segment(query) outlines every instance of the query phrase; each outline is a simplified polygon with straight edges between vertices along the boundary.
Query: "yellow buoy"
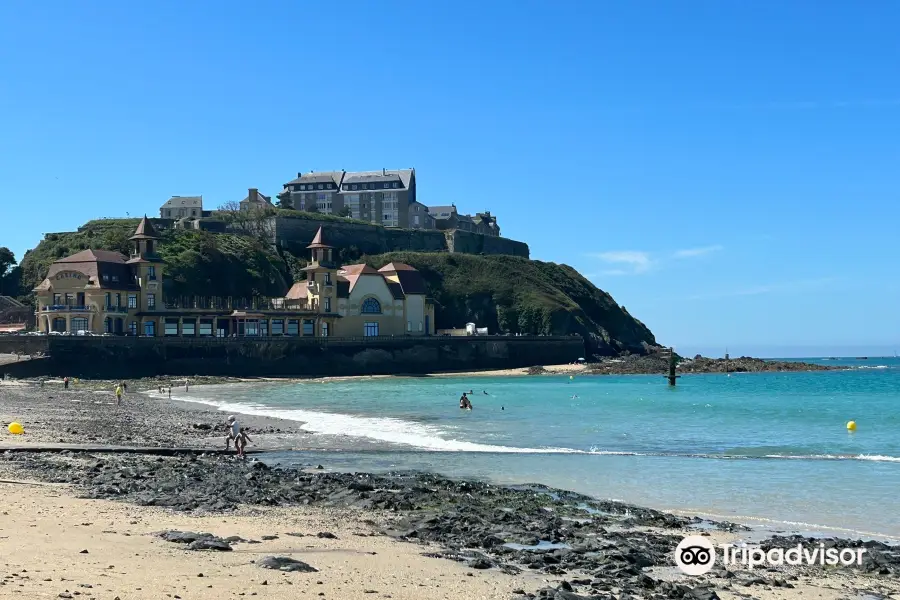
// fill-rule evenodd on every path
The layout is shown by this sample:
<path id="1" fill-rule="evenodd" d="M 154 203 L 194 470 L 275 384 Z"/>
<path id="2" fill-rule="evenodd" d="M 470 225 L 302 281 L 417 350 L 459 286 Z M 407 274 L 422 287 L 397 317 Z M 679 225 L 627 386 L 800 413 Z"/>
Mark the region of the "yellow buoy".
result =
<path id="1" fill-rule="evenodd" d="M 849 421 L 846 426 L 847 430 L 850 431 L 855 431 L 857 428 L 855 421 Z"/>
<path id="2" fill-rule="evenodd" d="M 8 431 L 12 434 L 16 435 L 20 435 L 24 433 L 24 428 L 19 422 L 13 422 L 8 425 Z"/>

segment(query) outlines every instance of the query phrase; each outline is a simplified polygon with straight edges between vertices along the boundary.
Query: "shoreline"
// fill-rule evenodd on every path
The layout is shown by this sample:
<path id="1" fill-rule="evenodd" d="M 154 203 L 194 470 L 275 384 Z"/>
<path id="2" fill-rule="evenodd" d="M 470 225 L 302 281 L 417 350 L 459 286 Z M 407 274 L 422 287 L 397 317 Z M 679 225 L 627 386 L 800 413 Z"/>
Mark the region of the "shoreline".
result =
<path id="1" fill-rule="evenodd" d="M 252 434 L 253 443 L 248 448 L 256 458 L 266 458 L 266 454 L 311 452 L 326 455 L 319 461 L 327 461 L 327 455 L 334 453 L 335 457 L 350 454 L 389 453 L 395 452 L 458 455 L 458 450 L 429 449 L 410 446 L 399 450 L 386 448 L 383 440 L 358 437 L 349 445 L 334 433 L 307 431 L 305 421 L 247 412 L 240 408 L 228 409 L 183 395 L 180 388 L 173 388 L 173 396 L 169 398 L 152 389 L 127 393 L 125 405 L 132 407 L 136 396 L 150 399 L 161 407 L 160 411 L 150 410 L 154 416 L 174 414 L 181 431 L 172 433 L 171 419 L 161 419 L 163 436 L 143 439 L 139 436 L 106 437 L 74 429 L 58 430 L 50 437 L 39 428 L 29 427 L 28 440 L 21 440 L 10 436 L 0 437 L 0 453 L 8 443 L 19 447 L 78 444 L 95 448 L 104 445 L 138 445 L 158 448 L 177 447 L 211 451 L 224 449 L 225 419 L 227 414 L 237 414 L 243 427 Z M 726 519 L 748 526 L 760 532 L 777 531 L 816 537 L 839 535 L 893 542 L 900 541 L 900 536 L 809 522 L 796 522 L 759 515 L 720 515 L 713 509 L 688 510 L 683 507 L 657 504 L 647 507 L 670 513 L 713 520 Z M 307 383 L 311 380 L 242 380 L 194 385 L 190 389 L 240 384 L 249 385 Z M 112 397 L 105 386 L 100 390 L 72 389 L 68 394 L 108 395 L 109 401 L 93 401 L 94 406 L 113 406 Z M 477 481 L 494 485 L 515 485 L 532 484 L 530 479 L 493 479 L 488 476 Z M 547 452 L 531 451 L 527 454 L 559 454 L 549 448 Z M 595 496 L 599 500 L 616 501 L 607 496 Z M 559 370 L 563 373 L 571 365 L 560 365 Z M 99 382 L 81 382 L 75 388 Z M 833 458 L 837 460 L 857 458 L 848 456 Z M 100 419 L 99 429 L 105 428 L 104 419 Z M 449 477 L 472 478 L 466 475 L 450 475 Z M 30 386 L 15 385 L 19 391 Z M 5 413 L 0 409 L 0 422 Z M 488 449 L 480 454 L 493 454 Z M 575 451 L 571 454 L 592 454 Z M 332 381 L 324 377 L 321 382 Z M 501 456 L 509 453 L 497 451 Z M 100 414 L 108 419 L 110 414 Z M 711 455 L 710 460 L 720 459 Z M 4 385 L 0 381 L 0 393 Z M 165 435 L 166 431 L 177 435 Z M 601 452 L 596 456 L 607 456 Z"/>
<path id="2" fill-rule="evenodd" d="M 706 534 L 720 541 L 757 540 L 761 532 L 727 521 L 712 521 L 594 498 L 541 485 L 497 485 L 472 479 L 455 479 L 428 473 L 389 473 L 375 475 L 329 471 L 311 463 L 299 468 L 273 468 L 260 461 L 211 456 L 154 457 L 103 453 L 1 453 L 11 436 L 4 436 L 0 445 L 0 484 L 10 490 L 6 510 L 20 516 L 0 525 L 0 550 L 18 550 L 19 567 L 35 573 L 38 554 L 22 554 L 20 540 L 27 539 L 42 556 L 60 556 L 52 578 L 71 591 L 76 584 L 61 583 L 87 572 L 99 578 L 105 571 L 87 569 L 73 557 L 83 545 L 90 553 L 101 552 L 97 539 L 113 553 L 137 551 L 180 574 L 176 591 L 134 574 L 141 566 L 133 561 L 121 568 L 119 581 L 134 576 L 147 594 L 121 594 L 125 597 L 159 597 L 159 591 L 208 598 L 206 584 L 218 590 L 233 586 L 232 571 L 245 579 L 239 584 L 263 597 L 277 598 L 291 584 L 343 598 L 371 598 L 366 589 L 395 598 L 553 598 L 560 590 L 576 594 L 564 600 L 609 593 L 652 599 L 713 590 L 724 600 L 735 598 L 735 581 L 745 582 L 759 600 L 787 600 L 795 589 L 835 600 L 828 590 L 850 583 L 855 588 L 883 595 L 900 593 L 898 582 L 853 569 L 833 573 L 813 567 L 768 573 L 757 581 L 752 573 L 734 569 L 694 579 L 673 571 L 671 554 L 681 535 Z M 0 386 L 0 417 L 8 421 L 12 411 L 28 410 L 29 437 L 94 437 L 97 445 L 108 445 L 125 436 L 135 445 L 163 446 L 165 441 L 209 448 L 222 447 L 223 412 L 187 401 L 129 393 L 123 406 L 116 410 L 110 393 L 79 389 L 60 394 L 30 386 Z M 219 537 L 277 535 L 257 548 L 237 541 L 227 553 L 192 552 L 148 534 L 167 528 L 208 531 Z M 279 439 L 301 439 L 306 435 L 297 423 L 247 416 L 241 420 L 265 430 L 253 432 L 255 448 L 276 447 Z M 301 575 L 262 571 L 248 560 L 260 560 L 271 552 L 308 562 L 321 571 L 301 580 Z M 891 572 L 900 573 L 900 553 L 882 543 L 867 544 Z M 399 586 L 365 570 L 372 557 L 358 552 L 384 554 L 379 571 L 399 576 Z M 290 516 L 304 519 L 303 537 L 292 541 Z M 272 579 L 295 582 L 266 590 L 249 584 Z M 50 522 L 57 532 L 61 525 L 69 541 L 61 546 L 52 541 Z M 103 530 L 81 529 L 81 521 L 103 520 Z M 50 540 L 36 540 L 32 525 L 46 529 Z M 22 496 L 23 480 L 44 482 Z M 335 532 L 340 542 L 313 536 L 322 531 Z M 776 577 L 793 582 L 793 589 L 775 583 Z M 204 571 L 204 588 L 192 571 Z M 112 555 L 99 561 L 126 564 Z M 552 595 L 539 595 L 540 588 L 554 588 Z M 628 557 L 641 556 L 637 569 Z M 540 541 L 558 545 L 531 548 Z M 341 561 L 326 559 L 336 552 Z"/>
<path id="3" fill-rule="evenodd" d="M 124 400 L 126 409 L 138 408 L 136 412 L 128 415 L 129 422 L 140 432 L 156 432 L 162 435 L 142 437 L 133 431 L 122 433 L 109 421 L 118 419 L 118 412 L 97 412 L 114 407 L 111 392 L 106 401 L 93 399 L 108 394 L 104 391 L 74 389 L 61 394 L 75 395 L 69 401 L 87 409 L 90 423 L 94 426 L 94 431 L 76 429 L 79 419 L 73 419 L 72 410 L 66 410 L 66 424 L 74 427 L 62 429 L 51 413 L 30 423 L 27 439 L 6 435 L 0 438 L 0 452 L 11 445 L 26 453 L 28 446 L 57 447 L 72 444 L 94 448 L 105 446 L 133 446 L 153 448 L 180 448 L 213 451 L 223 451 L 226 414 L 237 414 L 241 425 L 252 434 L 253 443 L 248 448 L 256 459 L 264 459 L 271 453 L 310 453 L 334 455 L 404 452 L 409 453 L 459 454 L 457 450 L 424 449 L 413 446 L 399 450 L 385 448 L 382 441 L 359 437 L 349 445 L 343 440 L 334 445 L 335 435 L 306 430 L 304 421 L 230 410 L 174 392 L 171 398 L 152 390 L 129 392 Z M 745 515 L 741 516 L 718 514 L 714 509 L 696 510 L 676 506 L 658 505 L 647 509 L 715 521 L 723 519 L 745 525 L 758 532 L 777 531 L 816 537 L 836 535 L 852 536 L 883 541 L 900 542 L 900 536 L 815 523 L 802 523 L 770 518 L 764 515 Z M 534 481 L 467 477 L 441 474 L 441 477 L 460 478 L 498 486 L 533 485 Z M 0 401 L 0 421 L 6 423 L 13 419 Z M 251 380 L 230 383 L 253 385 L 288 382 Z M 137 415 L 155 421 L 153 426 L 143 424 L 136 419 Z M 151 399 L 155 408 L 140 402 L 134 397 Z M 610 497 L 595 496 L 598 501 L 621 502 Z M 207 388 L 225 384 L 211 383 L 192 387 Z M 28 401 L 28 411 L 42 408 Z M 550 450 L 528 454 L 558 454 Z M 54 426 L 52 432 L 45 431 L 42 425 Z M 14 386 L 19 391 L 25 391 L 22 386 Z"/>
<path id="4" fill-rule="evenodd" d="M 895 547 L 869 542 L 864 547 L 874 557 L 857 568 L 830 569 L 814 566 L 771 568 L 761 572 L 737 567 L 719 568 L 702 577 L 689 577 L 674 570 L 673 548 L 684 535 L 705 535 L 716 544 L 749 542 L 781 547 L 818 544 L 819 539 L 784 536 L 755 537 L 751 530 L 729 522 L 687 518 L 628 504 L 598 500 L 543 486 L 499 486 L 426 474 L 324 473 L 315 469 L 271 469 L 262 463 L 209 457 L 156 459 L 98 454 L 81 456 L 2 456 L 0 475 L 50 482 L 9 503 L 20 517 L 3 526 L 3 532 L 18 531 L 42 521 L 70 520 L 66 558 L 90 543 L 89 554 L 98 551 L 98 532 L 106 535 L 102 546 L 114 551 L 126 543 L 140 543 L 151 561 L 169 559 L 180 583 L 197 582 L 185 570 L 203 571 L 214 586 L 229 585 L 222 572 L 238 571 L 254 580 L 239 583 L 247 588 L 278 575 L 252 570 L 263 556 L 275 555 L 302 560 L 319 570 L 301 583 L 326 580 L 352 599 L 385 589 L 372 583 L 374 574 L 359 575 L 366 562 L 383 553 L 382 570 L 417 584 L 416 595 L 402 595 L 402 589 L 389 588 L 392 598 L 469 598 L 452 592 L 435 574 L 444 573 L 487 598 L 555 598 L 589 600 L 591 593 L 613 593 L 648 599 L 708 596 L 712 592 L 724 599 L 746 587 L 756 598 L 773 600 L 809 596 L 838 599 L 827 592 L 849 588 L 880 597 L 900 593 L 900 581 L 886 575 L 900 572 L 900 555 Z M 205 532 L 228 553 L 190 552 L 185 546 L 161 541 L 156 532 L 167 530 Z M 103 532 L 90 521 L 79 524 L 93 531 L 87 539 L 77 522 L 101 514 Z M 27 481 L 6 478 L 0 485 L 28 485 Z M 860 547 L 857 541 L 836 540 L 839 547 Z M 344 567 L 324 557 L 339 552 Z M 140 567 L 132 562 L 119 573 L 125 575 Z M 24 518 L 26 509 L 47 516 Z M 579 595 L 556 596 L 560 590 Z"/>
<path id="5" fill-rule="evenodd" d="M 148 378 L 124 379 L 129 383 L 150 387 L 188 381 L 198 385 L 220 383 L 289 382 L 319 382 L 373 380 L 399 377 L 403 378 L 504 377 L 551 375 L 607 376 L 616 375 L 664 375 L 669 371 L 668 359 L 655 355 L 645 356 L 632 355 L 621 357 L 606 357 L 597 362 L 576 364 L 538 365 L 509 369 L 489 369 L 458 371 L 443 371 L 418 375 L 406 374 L 332 376 L 318 377 L 243 377 L 163 375 Z M 806 363 L 800 361 L 743 357 L 726 360 L 696 356 L 692 359 L 681 359 L 676 368 L 678 375 L 754 373 L 779 373 L 851 370 L 855 367 Z M 43 380 L 61 383 L 61 378 L 39 377 L 29 377 L 20 381 L 33 382 Z M 5 358 L 13 359 L 14 355 L 0 355 L 0 365 Z M 110 383 L 114 380 L 83 380 Z"/>

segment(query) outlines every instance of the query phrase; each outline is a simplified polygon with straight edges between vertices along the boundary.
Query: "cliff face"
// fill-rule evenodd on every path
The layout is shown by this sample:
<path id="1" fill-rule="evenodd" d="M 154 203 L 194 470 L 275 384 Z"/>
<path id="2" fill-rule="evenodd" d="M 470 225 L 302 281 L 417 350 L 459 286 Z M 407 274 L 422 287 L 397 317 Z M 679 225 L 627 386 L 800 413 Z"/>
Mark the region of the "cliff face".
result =
<path id="1" fill-rule="evenodd" d="M 657 342 L 648 328 L 616 303 L 610 295 L 597 288 L 571 267 L 513 256 L 450 253 L 446 252 L 400 252 L 364 257 L 376 269 L 391 261 L 405 262 L 420 270 L 436 303 L 436 327 L 441 328 L 464 327 L 469 321 L 488 328 L 491 333 L 580 334 L 586 339 L 588 354 L 615 355 L 625 351 L 642 354 Z M 281 296 L 301 274 L 306 250 L 294 256 L 281 249 L 277 251 L 256 237 L 172 229 L 162 231 L 160 253 L 165 262 L 165 294 L 181 296 Z M 50 234 L 22 259 L 23 294 L 41 282 L 51 262 L 87 248 L 130 252 L 128 238 L 137 226 L 137 219 L 91 221 L 76 232 Z M 329 233 L 329 242 L 339 248 L 338 256 L 345 263 L 357 262 L 364 249 L 352 246 L 342 248 L 341 229 Z M 406 232 L 414 238 L 420 232 Z M 502 239 L 475 236 L 484 240 Z"/>
<path id="2" fill-rule="evenodd" d="M 552 335 L 579 334 L 585 338 L 589 354 L 616 355 L 624 351 L 645 355 L 649 346 L 656 346 L 656 341 L 651 331 L 616 303 L 610 295 L 599 289 L 569 266 L 508 256 L 477 256 L 452 254 L 405 253 L 401 252 L 369 257 L 365 260 L 376 269 L 392 261 L 410 264 L 422 273 L 430 294 L 436 302 L 436 320 L 439 328 L 464 327 L 467 322 L 474 322 L 480 327 L 487 327 L 491 333 L 499 332 Z"/>
<path id="3" fill-rule="evenodd" d="M 483 254 L 504 254 L 529 258 L 529 247 L 525 243 L 505 238 L 487 236 L 461 231 L 446 232 L 433 230 L 391 229 L 350 220 L 336 220 L 332 217 L 327 219 L 308 213 L 294 213 L 292 217 L 285 212 L 272 217 L 267 229 L 271 232 L 276 245 L 300 256 L 305 255 L 305 249 L 321 225 L 325 230 L 329 243 L 338 248 L 356 248 L 360 254 L 377 254 L 396 251 L 433 252 L 448 251 L 454 253 Z"/>

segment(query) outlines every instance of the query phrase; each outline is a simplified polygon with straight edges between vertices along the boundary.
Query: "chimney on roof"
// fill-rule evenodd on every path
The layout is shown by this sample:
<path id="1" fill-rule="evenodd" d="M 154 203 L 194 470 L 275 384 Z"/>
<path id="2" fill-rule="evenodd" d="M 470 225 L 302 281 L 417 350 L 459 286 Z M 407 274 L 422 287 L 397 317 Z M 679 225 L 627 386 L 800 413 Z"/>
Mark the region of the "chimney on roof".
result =
<path id="1" fill-rule="evenodd" d="M 300 172 L 298 172 L 297 175 L 298 178 L 302 177 L 302 173 Z"/>
<path id="2" fill-rule="evenodd" d="M 386 168 L 383 168 L 383 175 L 386 175 Z"/>
<path id="3" fill-rule="evenodd" d="M 250 205 L 254 204 L 258 202 L 258 188 L 249 188 L 248 193 L 248 198 Z"/>

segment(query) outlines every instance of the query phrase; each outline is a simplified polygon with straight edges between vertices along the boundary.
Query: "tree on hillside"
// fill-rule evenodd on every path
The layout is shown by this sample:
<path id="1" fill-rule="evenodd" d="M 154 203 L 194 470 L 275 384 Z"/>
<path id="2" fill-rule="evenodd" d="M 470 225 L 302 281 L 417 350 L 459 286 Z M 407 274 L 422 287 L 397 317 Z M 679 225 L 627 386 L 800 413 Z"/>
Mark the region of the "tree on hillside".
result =
<path id="1" fill-rule="evenodd" d="M 345 204 L 337 214 L 338 216 L 348 218 L 352 216 L 352 212 L 349 206 L 346 205 Z"/>
<path id="2" fill-rule="evenodd" d="M 0 278 L 5 277 L 17 263 L 13 252 L 6 247 L 0 247 Z"/>
<path id="3" fill-rule="evenodd" d="M 285 198 L 280 198 L 276 200 L 276 206 L 279 208 L 290 210 L 294 209 L 293 202 L 289 194 L 284 197 Z"/>
<path id="4" fill-rule="evenodd" d="M 218 209 L 231 231 L 238 233 L 255 237 L 265 242 L 270 239 L 269 217 L 273 216 L 273 210 L 269 208 L 252 208 L 248 210 L 242 210 L 239 202 L 232 201 L 221 205 Z"/>
<path id="5" fill-rule="evenodd" d="M 6 247 L 0 247 L 0 295 L 9 295 L 14 296 L 18 294 L 18 289 L 19 271 L 14 253 Z"/>

